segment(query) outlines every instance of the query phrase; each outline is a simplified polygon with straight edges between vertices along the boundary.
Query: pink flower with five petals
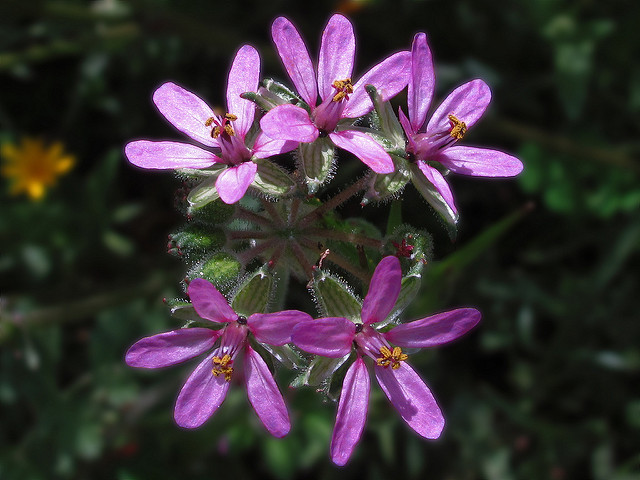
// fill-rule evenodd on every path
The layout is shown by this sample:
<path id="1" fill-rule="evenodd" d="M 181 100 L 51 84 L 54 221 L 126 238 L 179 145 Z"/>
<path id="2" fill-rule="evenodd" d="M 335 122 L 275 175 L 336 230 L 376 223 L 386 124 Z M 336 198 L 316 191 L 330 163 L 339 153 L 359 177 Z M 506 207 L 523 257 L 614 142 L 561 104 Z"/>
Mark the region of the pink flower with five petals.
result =
<path id="1" fill-rule="evenodd" d="M 127 364 L 133 367 L 158 368 L 174 365 L 195 357 L 212 349 L 219 338 L 219 344 L 198 366 L 189 377 L 179 393 L 175 406 L 174 417 L 179 426 L 187 428 L 199 427 L 215 413 L 225 399 L 231 380 L 235 374 L 237 356 L 244 349 L 244 378 L 250 403 L 267 430 L 275 437 L 284 437 L 290 431 L 290 420 L 284 400 L 264 360 L 248 343 L 250 333 L 257 342 L 280 346 L 290 342 L 292 329 L 300 322 L 312 320 L 308 314 L 295 310 L 291 310 L 265 314 L 255 313 L 246 318 L 235 313 L 221 293 L 209 282 L 198 277 L 189 284 L 188 293 L 199 316 L 212 322 L 226 324 L 221 330 L 200 327 L 179 329 L 143 338 L 130 347 L 125 358 Z"/>
<path id="2" fill-rule="evenodd" d="M 392 98 L 406 86 L 409 78 L 410 51 L 402 51 L 390 56 L 364 74 L 357 83 L 351 84 L 355 54 L 355 37 L 351 23 L 343 15 L 335 14 L 330 19 L 323 32 L 316 75 L 312 61 L 302 38 L 291 22 L 283 17 L 276 18 L 272 26 L 272 37 L 281 59 L 300 96 L 310 108 L 310 110 L 291 104 L 280 105 L 269 111 L 260 121 L 262 131 L 273 139 L 309 143 L 313 142 L 320 136 L 328 136 L 336 146 L 352 153 L 376 173 L 390 173 L 395 169 L 392 160 L 382 146 L 365 133 L 354 128 L 350 125 L 338 125 L 342 119 L 355 119 L 373 111 L 373 105 L 364 87 L 368 84 L 374 85 L 384 100 Z"/>
<path id="3" fill-rule="evenodd" d="M 229 73 L 227 88 L 227 112 L 222 115 L 216 114 L 204 101 L 194 94 L 171 82 L 165 83 L 154 92 L 153 101 L 164 117 L 180 131 L 209 149 L 179 142 L 138 140 L 125 145 L 125 154 L 131 163 L 142 168 L 155 169 L 176 169 L 185 168 L 202 169 L 221 164 L 227 167 L 217 178 L 215 185 L 220 197 L 225 203 L 232 204 L 241 199 L 256 176 L 257 166 L 251 158 L 265 158 L 293 150 L 298 144 L 281 140 L 275 140 L 260 133 L 251 147 L 246 144 L 248 132 L 254 120 L 255 104 L 240 97 L 242 93 L 257 90 L 260 72 L 260 60 L 257 50 L 246 44 L 236 54 Z"/>
<path id="4" fill-rule="evenodd" d="M 444 418 L 430 390 L 417 373 L 406 362 L 407 356 L 401 348 L 421 348 L 438 346 L 456 339 L 474 327 L 480 320 L 480 312 L 471 308 L 456 309 L 397 326 L 386 332 L 376 331 L 375 324 L 383 322 L 392 310 L 400 293 L 402 275 L 399 260 L 392 255 L 382 259 L 376 268 L 362 306 L 361 317 L 362 323 L 355 323 L 343 317 L 322 318 L 299 324 L 293 330 L 292 340 L 295 345 L 309 353 L 332 358 L 339 358 L 350 354 L 355 346 L 356 360 L 349 368 L 344 379 L 331 444 L 331 458 L 335 464 L 344 465 L 350 457 L 363 431 L 367 415 L 370 381 L 364 357 L 370 357 L 374 362 L 374 373 L 381 388 L 406 423 L 421 436 L 431 439 L 438 438 L 444 426 Z"/>
<path id="5" fill-rule="evenodd" d="M 453 212 L 457 212 L 452 192 L 443 175 L 431 163 L 437 163 L 455 173 L 472 176 L 491 177 L 510 177 L 519 174 L 523 168 L 522 162 L 511 155 L 495 150 L 455 145 L 480 118 L 486 109 L 491 99 L 491 91 L 484 81 L 477 79 L 464 84 L 457 88 L 441 103 L 425 126 L 427 114 L 433 97 L 435 85 L 435 77 L 431 53 L 424 33 L 417 33 L 414 38 L 411 55 L 411 76 L 408 86 L 408 118 L 400 108 L 399 119 L 407 137 L 407 153 L 413 157 L 421 173 L 436 189 Z"/>

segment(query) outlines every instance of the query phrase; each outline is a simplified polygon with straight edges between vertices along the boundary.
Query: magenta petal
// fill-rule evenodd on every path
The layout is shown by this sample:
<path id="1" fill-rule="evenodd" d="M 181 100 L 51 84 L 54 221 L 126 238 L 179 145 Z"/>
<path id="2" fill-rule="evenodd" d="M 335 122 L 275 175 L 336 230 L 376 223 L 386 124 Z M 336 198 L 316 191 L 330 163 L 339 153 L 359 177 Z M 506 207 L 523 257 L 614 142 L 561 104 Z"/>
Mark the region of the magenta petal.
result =
<path id="1" fill-rule="evenodd" d="M 427 126 L 426 132 L 438 132 L 450 130 L 450 123 L 447 115 L 452 114 L 460 120 L 466 123 L 467 128 L 471 127 L 480 119 L 490 102 L 491 98 L 491 92 L 487 84 L 480 79 L 476 79 L 465 84 L 455 89 L 442 103 L 434 113 Z"/>
<path id="2" fill-rule="evenodd" d="M 291 336 L 294 328 L 298 323 L 312 320 L 311 316 L 303 312 L 295 310 L 289 310 L 272 313 L 262 314 L 258 313 L 252 314 L 247 321 L 249 328 L 259 342 L 279 346 L 291 342 Z"/>
<path id="3" fill-rule="evenodd" d="M 480 321 L 481 315 L 478 310 L 471 308 L 462 308 L 430 316 L 426 318 L 399 325 L 383 334 L 389 342 L 403 348 L 422 348 L 442 345 L 458 338 L 468 332 Z"/>
<path id="4" fill-rule="evenodd" d="M 406 87 L 409 80 L 411 55 L 409 51 L 402 51 L 390 56 L 372 68 L 360 78 L 354 86 L 354 92 L 350 97 L 344 110 L 342 116 L 348 118 L 356 118 L 365 115 L 373 110 L 373 104 L 364 87 L 369 84 L 375 86 L 383 101 L 389 100 Z"/>
<path id="5" fill-rule="evenodd" d="M 311 143 L 319 136 L 318 128 L 311 121 L 308 113 L 305 109 L 289 104 L 284 104 L 276 107 L 269 111 L 260 121 L 260 125 L 262 130 L 265 134 L 273 139 L 280 140 L 288 140 L 305 143 Z"/>
<path id="6" fill-rule="evenodd" d="M 306 322 L 300 323 L 294 327 L 292 337 L 292 342 L 301 349 L 307 352 L 318 355 L 333 358 L 338 358 L 346 355 L 351 352 L 352 344 L 355 334 L 355 324 L 347 319 L 340 317 L 325 317 Z"/>
<path id="7" fill-rule="evenodd" d="M 159 368 L 174 365 L 197 356 L 212 348 L 220 333 L 207 328 L 187 328 L 162 333 L 141 339 L 131 346 L 126 353 L 125 360 L 129 366 L 143 368 Z"/>
<path id="8" fill-rule="evenodd" d="M 439 437 L 444 427 L 444 418 L 431 392 L 419 375 L 404 361 L 398 369 L 375 366 L 374 371 L 379 384 L 386 395 L 406 423 L 417 433 L 425 438 L 434 439 Z"/>
<path id="9" fill-rule="evenodd" d="M 214 352 L 201 362 L 187 380 L 180 392 L 176 401 L 174 416 L 176 423 L 180 426 L 186 428 L 198 428 L 211 417 L 223 402 L 229 388 L 230 382 L 226 381 L 224 375 L 216 376 L 212 375 L 212 359 L 216 352 Z"/>
<path id="10" fill-rule="evenodd" d="M 441 151 L 434 159 L 450 170 L 456 173 L 465 175 L 487 177 L 510 177 L 518 175 L 523 170 L 523 165 L 521 161 L 515 157 L 496 150 L 462 146 L 454 146 Z"/>
<path id="11" fill-rule="evenodd" d="M 245 45 L 240 48 L 235 57 L 230 70 L 228 78 L 227 91 L 227 104 L 228 112 L 238 117 L 232 124 L 236 134 L 243 139 L 251 126 L 253 122 L 255 113 L 255 104 L 248 100 L 242 99 L 239 95 L 245 92 L 255 92 L 258 88 L 260 73 L 260 58 L 256 49 L 249 45 Z"/>
<path id="12" fill-rule="evenodd" d="M 193 139 L 207 146 L 214 147 L 218 147 L 218 142 L 211 137 L 211 128 L 205 125 L 208 119 L 214 115 L 212 109 L 201 99 L 196 95 L 173 83 L 169 82 L 159 87 L 154 93 L 153 100 L 156 106 L 161 113 L 173 126 Z"/>
<path id="13" fill-rule="evenodd" d="M 394 256 L 387 256 L 380 261 L 375 270 L 370 283 L 368 292 L 363 302 L 361 317 L 364 324 L 378 323 L 384 320 L 391 311 L 397 300 L 401 287 L 402 274 L 399 259 Z"/>
<path id="14" fill-rule="evenodd" d="M 125 147 L 125 154 L 130 163 L 139 167 L 149 169 L 168 169 L 191 168 L 199 169 L 209 167 L 220 160 L 212 153 L 195 146 L 176 142 L 164 141 L 159 142 L 143 140 L 128 143 Z"/>
<path id="15" fill-rule="evenodd" d="M 272 37 L 279 55 L 289 76 L 294 84 L 298 92 L 305 102 L 313 108 L 317 103 L 317 88 L 316 77 L 312 61 L 303 40 L 297 30 L 289 20 L 283 17 L 278 17 L 274 22 L 272 26 Z"/>
<path id="16" fill-rule="evenodd" d="M 268 431 L 275 437 L 280 438 L 285 436 L 290 431 L 290 421 L 286 405 L 273 377 L 266 364 L 260 355 L 248 345 L 246 347 L 244 368 L 248 398 L 256 413 Z"/>
<path id="17" fill-rule="evenodd" d="M 420 170 L 429 182 L 435 187 L 449 207 L 453 210 L 454 213 L 458 213 L 456 208 L 452 192 L 446 180 L 439 171 L 422 161 L 418 161 L 417 164 Z"/>
<path id="18" fill-rule="evenodd" d="M 322 101 L 335 93 L 332 85 L 335 80 L 343 80 L 352 77 L 352 73 L 355 55 L 355 38 L 352 25 L 344 16 L 335 13 L 330 19 L 323 32 L 318 64 L 318 88 Z"/>
<path id="19" fill-rule="evenodd" d="M 189 284 L 187 292 L 198 315 L 204 319 L 210 320 L 216 322 L 228 323 L 234 321 L 238 318 L 236 314 L 228 303 L 225 297 L 207 280 L 200 278 L 195 278 Z"/>
<path id="20" fill-rule="evenodd" d="M 369 137 L 366 133 L 353 130 L 342 131 L 330 133 L 329 137 L 336 146 L 352 153 L 376 173 L 384 174 L 393 172 L 395 167 L 391 158 L 381 145 L 376 142 L 373 138 Z"/>
<path id="21" fill-rule="evenodd" d="M 336 464 L 341 466 L 346 464 L 350 457 L 355 446 L 360 439 L 366 422 L 370 389 L 370 379 L 364 361 L 359 357 L 348 370 L 344 379 L 330 448 L 332 461 Z"/>
<path id="22" fill-rule="evenodd" d="M 414 132 L 418 132 L 425 122 L 427 113 L 433 97 L 435 86 L 435 76 L 431 52 L 427 43 L 427 39 L 425 33 L 419 33 L 415 35 L 412 46 L 411 78 L 408 85 L 408 112 Z"/>
<path id="23" fill-rule="evenodd" d="M 289 152 L 297 148 L 298 142 L 287 140 L 275 140 L 261 132 L 260 132 L 257 137 L 253 147 L 253 153 L 256 158 L 268 158 L 272 156 Z"/>
<path id="24" fill-rule="evenodd" d="M 407 150 L 414 151 L 416 150 L 416 144 L 413 137 L 415 135 L 415 131 L 409 120 L 406 116 L 400 107 L 398 110 L 398 115 L 399 121 L 405 133 L 408 144 L 407 146 Z"/>
<path id="25" fill-rule="evenodd" d="M 251 161 L 247 161 L 224 170 L 217 178 L 215 185 L 222 201 L 228 204 L 234 204 L 242 198 L 253 181 L 257 171 L 257 164 Z"/>

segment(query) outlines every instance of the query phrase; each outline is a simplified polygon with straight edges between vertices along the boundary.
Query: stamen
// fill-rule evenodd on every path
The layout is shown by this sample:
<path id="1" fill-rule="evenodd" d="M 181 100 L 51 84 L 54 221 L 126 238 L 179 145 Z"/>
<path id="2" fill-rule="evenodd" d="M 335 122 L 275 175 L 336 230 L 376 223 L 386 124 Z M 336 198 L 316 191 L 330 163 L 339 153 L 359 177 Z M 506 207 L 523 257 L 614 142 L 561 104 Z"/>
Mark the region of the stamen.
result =
<path id="1" fill-rule="evenodd" d="M 224 133 L 228 136 L 235 136 L 235 131 L 229 122 L 237 120 L 237 116 L 230 113 L 226 113 L 223 118 L 217 117 L 209 117 L 205 122 L 205 126 L 208 127 L 215 124 L 215 126 L 211 132 L 211 138 L 217 138 Z"/>
<path id="2" fill-rule="evenodd" d="M 235 121 L 237 120 L 237 116 L 233 114 L 229 113 L 226 113 L 224 118 L 230 121 Z"/>
<path id="3" fill-rule="evenodd" d="M 457 140 L 461 140 L 467 132 L 467 128 L 466 123 L 460 120 L 455 116 L 449 113 L 448 118 L 451 124 L 451 128 L 450 135 L 453 138 Z"/>
<path id="4" fill-rule="evenodd" d="M 381 357 L 377 358 L 376 362 L 378 366 L 382 366 L 384 368 L 391 366 L 392 369 L 397 369 L 401 367 L 401 362 L 406 360 L 408 357 L 408 355 L 403 353 L 400 347 L 394 347 L 392 352 L 387 346 L 381 346 L 380 351 Z"/>
<path id="5" fill-rule="evenodd" d="M 226 381 L 229 382 L 234 370 L 232 366 L 233 362 L 229 354 L 226 354 L 221 358 L 215 355 L 212 359 L 213 366 L 212 373 L 215 376 L 224 375 Z"/>
<path id="6" fill-rule="evenodd" d="M 336 80 L 331 84 L 337 91 L 333 98 L 334 103 L 344 99 L 348 100 L 348 95 L 353 93 L 353 87 L 351 82 L 351 78 L 347 78 L 343 80 Z"/>

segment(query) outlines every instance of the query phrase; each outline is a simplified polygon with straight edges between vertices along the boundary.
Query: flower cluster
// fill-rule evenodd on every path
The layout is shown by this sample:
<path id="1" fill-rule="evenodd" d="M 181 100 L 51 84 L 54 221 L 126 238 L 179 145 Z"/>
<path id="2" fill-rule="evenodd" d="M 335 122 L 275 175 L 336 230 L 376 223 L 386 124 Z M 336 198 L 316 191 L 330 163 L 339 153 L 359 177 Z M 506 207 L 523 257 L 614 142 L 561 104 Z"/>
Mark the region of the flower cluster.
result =
<path id="1" fill-rule="evenodd" d="M 295 89 L 271 79 L 260 79 L 260 54 L 247 44 L 235 54 L 227 79 L 226 111 L 215 111 L 200 97 L 173 83 L 165 83 L 152 96 L 157 109 L 176 128 L 197 143 L 137 140 L 124 147 L 129 162 L 142 168 L 174 170 L 186 180 L 180 202 L 187 211 L 187 227 L 171 235 L 168 250 L 191 264 L 185 278 L 187 299 L 170 301 L 171 314 L 186 321 L 184 327 L 138 340 L 125 355 L 129 366 L 157 369 L 205 355 L 179 392 L 175 407 L 175 423 L 186 428 L 199 427 L 219 409 L 233 380 L 243 380 L 250 403 L 267 430 L 276 437 L 286 436 L 291 427 L 287 407 L 268 364 L 280 364 L 301 372 L 290 386 L 314 386 L 328 391 L 341 366 L 351 362 L 344 374 L 331 445 L 331 459 L 338 465 L 346 464 L 362 434 L 366 420 L 370 387 L 369 365 L 386 396 L 412 430 L 426 438 L 439 438 L 445 420 L 428 386 L 406 361 L 415 348 L 435 347 L 456 339 L 477 325 L 481 314 L 473 308 L 460 308 L 403 324 L 402 313 L 419 291 L 422 271 L 431 259 L 431 236 L 406 222 L 385 236 L 364 219 L 342 219 L 335 208 L 363 191 L 362 205 L 398 197 L 410 182 L 446 221 L 455 226 L 459 212 L 446 178 L 449 172 L 471 176 L 507 177 L 519 174 L 523 164 L 513 156 L 494 150 L 457 145 L 483 114 L 492 95 L 483 80 L 474 80 L 455 89 L 426 120 L 436 86 L 433 64 L 425 33 L 415 35 L 410 50 L 393 53 L 358 78 L 354 74 L 356 40 L 351 23 L 341 15 L 332 16 L 323 32 L 317 64 L 312 59 L 300 34 L 289 20 L 277 17 L 272 26 L 272 36 L 278 54 Z M 367 173 L 327 200 L 321 194 L 337 167 L 336 156 L 342 150 L 362 161 Z M 298 310 L 283 310 L 290 276 L 305 282 L 318 307 L 320 319 Z M 407 114 L 400 108 L 397 118 L 389 101 L 407 87 Z M 292 151 L 296 164 L 285 164 L 281 155 Z"/>

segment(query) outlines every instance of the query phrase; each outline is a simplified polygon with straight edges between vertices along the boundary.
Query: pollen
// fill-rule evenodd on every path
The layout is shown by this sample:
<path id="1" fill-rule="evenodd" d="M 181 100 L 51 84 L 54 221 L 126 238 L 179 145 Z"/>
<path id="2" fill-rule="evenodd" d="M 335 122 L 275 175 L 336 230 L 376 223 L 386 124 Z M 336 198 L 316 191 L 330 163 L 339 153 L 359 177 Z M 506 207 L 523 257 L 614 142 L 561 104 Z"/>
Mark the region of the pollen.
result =
<path id="1" fill-rule="evenodd" d="M 351 78 L 347 78 L 343 80 L 336 80 L 331 84 L 336 89 L 336 93 L 333 98 L 334 103 L 344 99 L 348 100 L 348 95 L 353 93 L 353 87 L 351 82 Z"/>
<path id="2" fill-rule="evenodd" d="M 237 116 L 231 113 L 227 113 L 222 117 L 210 117 L 206 120 L 204 126 L 209 127 L 215 125 L 211 132 L 211 138 L 218 138 L 221 134 L 225 134 L 228 136 L 234 136 L 235 132 L 230 122 L 237 120 Z"/>
<path id="3" fill-rule="evenodd" d="M 403 353 L 400 347 L 395 347 L 391 350 L 385 346 L 381 346 L 380 351 L 381 357 L 377 358 L 376 361 L 377 365 L 386 368 L 390 366 L 393 370 L 400 368 L 401 362 L 406 360 L 408 357 L 408 355 Z"/>
<path id="4" fill-rule="evenodd" d="M 460 120 L 452 114 L 447 115 L 451 125 L 450 136 L 457 140 L 461 140 L 467 132 L 467 127 L 466 123 Z"/>
<path id="5" fill-rule="evenodd" d="M 232 364 L 233 366 L 233 360 L 229 354 L 225 354 L 222 358 L 217 356 L 213 356 L 212 361 L 213 365 L 212 374 L 217 377 L 217 376 L 224 375 L 226 381 L 229 382 L 231 379 L 234 370 Z"/>

